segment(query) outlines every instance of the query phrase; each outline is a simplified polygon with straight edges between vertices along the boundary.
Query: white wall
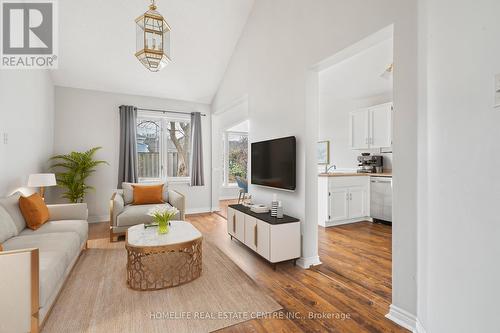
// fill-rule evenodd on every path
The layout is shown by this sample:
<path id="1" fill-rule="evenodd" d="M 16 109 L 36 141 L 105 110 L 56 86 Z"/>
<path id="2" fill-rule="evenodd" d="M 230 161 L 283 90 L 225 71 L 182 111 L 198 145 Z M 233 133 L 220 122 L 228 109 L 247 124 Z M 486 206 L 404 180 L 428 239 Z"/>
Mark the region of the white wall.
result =
<path id="1" fill-rule="evenodd" d="M 385 71 L 394 60 L 394 50 L 393 29 L 387 29 L 385 33 L 380 32 L 367 38 L 372 42 L 359 43 L 354 47 L 344 50 L 342 58 L 338 53 L 336 57 L 336 63 L 320 71 L 319 75 L 320 131 L 320 140 L 330 140 L 331 164 L 336 165 L 338 169 L 357 169 L 357 158 L 363 151 L 384 156 L 384 169 L 392 169 L 392 154 L 381 154 L 381 151 L 391 151 L 390 149 L 354 150 L 350 149 L 350 131 L 349 112 L 379 104 L 393 102 L 393 76 Z M 384 72 L 388 76 L 381 76 Z M 378 39 L 384 39 L 378 43 Z M 320 168 L 324 172 L 324 167 Z"/>
<path id="2" fill-rule="evenodd" d="M 29 174 L 47 171 L 48 165 L 47 161 L 53 151 L 54 97 L 54 89 L 49 72 L 45 70 L 0 70 L 0 196 L 4 196 L 21 187 L 26 186 Z M 8 137 L 8 143 L 4 144 L 4 132 Z"/>
<path id="3" fill-rule="evenodd" d="M 214 211 L 219 211 L 219 200 L 223 199 L 238 198 L 239 188 L 230 188 L 221 186 L 224 177 L 223 168 L 223 142 L 222 140 L 224 132 L 230 128 L 248 119 L 248 100 L 246 95 L 240 96 L 231 103 L 213 110 L 212 119 L 212 177 L 214 185 L 212 189 L 212 206 Z"/>
<path id="4" fill-rule="evenodd" d="M 458 1 L 448 0 L 430 0 L 424 2 L 421 11 L 421 41 L 425 42 L 421 49 L 421 92 L 420 105 L 427 135 L 422 135 L 421 151 L 426 153 L 425 165 L 428 177 L 421 180 L 427 185 L 427 190 L 421 193 L 422 208 L 419 229 L 419 318 L 427 332 L 498 332 L 500 325 L 497 301 L 500 297 L 500 267 L 497 262 L 500 255 L 500 228 L 498 209 L 500 198 L 500 183 L 498 175 L 500 131 L 500 110 L 492 107 L 494 99 L 494 75 L 500 73 L 499 13 L 500 3 L 496 0 Z"/>
<path id="5" fill-rule="evenodd" d="M 55 142 L 54 149 L 55 153 L 67 153 L 74 150 L 83 151 L 95 146 L 100 146 L 104 148 L 96 154 L 96 158 L 105 160 L 109 162 L 109 166 L 99 166 L 97 172 L 89 178 L 89 184 L 96 188 L 95 192 L 91 192 L 86 196 L 92 221 L 109 220 L 108 204 L 113 190 L 117 188 L 119 149 L 119 115 L 118 108 L 121 104 L 154 109 L 171 109 L 183 111 L 199 111 L 208 115 L 202 118 L 202 127 L 204 152 L 205 186 L 201 187 L 192 187 L 184 183 L 169 183 L 170 188 L 176 189 L 186 195 L 187 212 L 190 213 L 210 211 L 210 188 L 211 182 L 210 167 L 211 163 L 210 154 L 211 139 L 210 118 L 210 109 L 208 105 L 174 100 L 128 95 L 62 87 L 55 87 Z"/>
<path id="6" fill-rule="evenodd" d="M 337 99 L 330 94 L 320 94 L 320 121 L 319 140 L 323 141 L 327 140 L 330 141 L 330 164 L 336 165 L 338 169 L 356 169 L 358 165 L 357 158 L 362 152 L 368 152 L 377 155 L 383 155 L 384 169 L 392 170 L 392 153 L 381 153 L 381 151 L 387 151 L 387 149 L 376 149 L 354 150 L 350 148 L 350 131 L 349 112 L 374 105 L 392 102 L 392 93 L 375 96 L 361 100 L 343 99 Z"/>
<path id="7" fill-rule="evenodd" d="M 250 186 L 250 190 L 256 201 L 270 203 L 273 193 L 278 193 L 287 213 L 303 219 L 303 262 L 314 262 L 317 257 L 317 225 L 315 195 L 317 185 L 315 153 L 316 142 L 319 138 L 319 121 L 314 114 L 307 114 L 307 107 L 316 103 L 305 91 L 317 83 L 317 77 L 308 75 L 308 69 L 317 63 L 369 35 L 393 23 L 395 27 L 394 42 L 395 69 L 394 78 L 394 102 L 400 113 L 394 117 L 398 127 L 395 132 L 394 169 L 401 170 L 394 173 L 394 219 L 399 222 L 393 228 L 394 241 L 393 304 L 411 313 L 416 314 L 416 224 L 417 162 L 416 158 L 417 138 L 416 118 L 417 110 L 417 44 L 417 10 L 416 1 L 384 0 L 369 2 L 361 0 L 338 1 L 320 0 L 313 1 L 283 0 L 268 1 L 257 0 L 213 103 L 214 110 L 245 94 L 249 96 L 250 142 L 291 135 L 297 136 L 297 191 L 290 193 Z M 306 194 L 306 169 L 308 190 Z M 306 145 L 309 152 L 306 159 Z"/>

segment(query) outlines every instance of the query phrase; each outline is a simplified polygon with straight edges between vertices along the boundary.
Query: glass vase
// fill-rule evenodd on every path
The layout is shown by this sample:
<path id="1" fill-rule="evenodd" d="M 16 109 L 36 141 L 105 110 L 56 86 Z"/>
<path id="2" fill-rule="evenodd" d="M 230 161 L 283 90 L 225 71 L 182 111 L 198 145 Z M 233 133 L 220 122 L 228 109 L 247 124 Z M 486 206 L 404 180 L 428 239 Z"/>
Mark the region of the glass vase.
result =
<path id="1" fill-rule="evenodd" d="M 160 219 L 158 222 L 158 234 L 167 234 L 169 231 L 169 224 L 170 224 L 169 220 L 165 219 Z"/>

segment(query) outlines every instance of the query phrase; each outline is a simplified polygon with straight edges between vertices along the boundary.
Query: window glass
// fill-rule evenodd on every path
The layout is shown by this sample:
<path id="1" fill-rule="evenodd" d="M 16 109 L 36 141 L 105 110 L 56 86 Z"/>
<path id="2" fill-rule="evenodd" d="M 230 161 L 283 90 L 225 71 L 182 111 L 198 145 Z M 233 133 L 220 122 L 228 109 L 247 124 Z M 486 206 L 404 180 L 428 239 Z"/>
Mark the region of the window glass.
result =
<path id="1" fill-rule="evenodd" d="M 228 184 L 232 184 L 236 183 L 236 177 L 246 178 L 247 176 L 248 145 L 248 138 L 247 134 L 237 133 L 227 133 L 227 161 L 226 165 L 227 169 L 227 180 Z"/>
<path id="2" fill-rule="evenodd" d="M 157 179 L 161 177 L 161 168 L 160 153 L 161 149 L 160 145 L 161 141 L 161 119 L 152 119 L 138 118 L 137 123 L 137 142 L 138 164 L 138 174 L 139 178 L 153 178 Z"/>
<path id="3" fill-rule="evenodd" d="M 189 177 L 189 173 L 190 167 L 189 168 L 190 156 L 190 135 L 191 127 L 189 121 L 171 121 L 167 120 L 167 161 L 167 177 Z"/>
<path id="4" fill-rule="evenodd" d="M 138 170 L 140 180 L 156 180 L 166 178 L 185 177 L 189 177 L 190 145 L 190 133 L 191 131 L 189 119 L 175 119 L 161 116 L 157 118 L 148 114 L 144 114 L 138 117 L 137 124 L 137 138 Z"/>

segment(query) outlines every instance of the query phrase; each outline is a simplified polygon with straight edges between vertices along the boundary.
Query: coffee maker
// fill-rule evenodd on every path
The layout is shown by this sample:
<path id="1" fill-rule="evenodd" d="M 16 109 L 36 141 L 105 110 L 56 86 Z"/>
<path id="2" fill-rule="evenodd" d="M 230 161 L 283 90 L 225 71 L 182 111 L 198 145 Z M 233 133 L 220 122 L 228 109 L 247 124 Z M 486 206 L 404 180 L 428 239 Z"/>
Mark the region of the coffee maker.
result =
<path id="1" fill-rule="evenodd" d="M 360 173 L 371 173 L 382 172 L 383 168 L 383 156 L 379 155 L 372 155 L 369 153 L 362 153 L 362 155 L 357 157 L 358 163 L 358 167 L 357 172 Z"/>

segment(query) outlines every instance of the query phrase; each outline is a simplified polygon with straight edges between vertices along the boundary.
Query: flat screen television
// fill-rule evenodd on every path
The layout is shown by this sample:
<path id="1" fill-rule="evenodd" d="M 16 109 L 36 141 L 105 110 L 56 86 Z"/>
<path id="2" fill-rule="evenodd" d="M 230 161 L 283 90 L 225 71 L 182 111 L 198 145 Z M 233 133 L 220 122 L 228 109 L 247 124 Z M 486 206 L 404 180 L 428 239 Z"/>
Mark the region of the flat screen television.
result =
<path id="1" fill-rule="evenodd" d="M 287 190 L 295 190 L 296 186 L 296 137 L 288 137 L 265 141 L 252 143 L 251 146 L 251 184 L 258 185 Z"/>

